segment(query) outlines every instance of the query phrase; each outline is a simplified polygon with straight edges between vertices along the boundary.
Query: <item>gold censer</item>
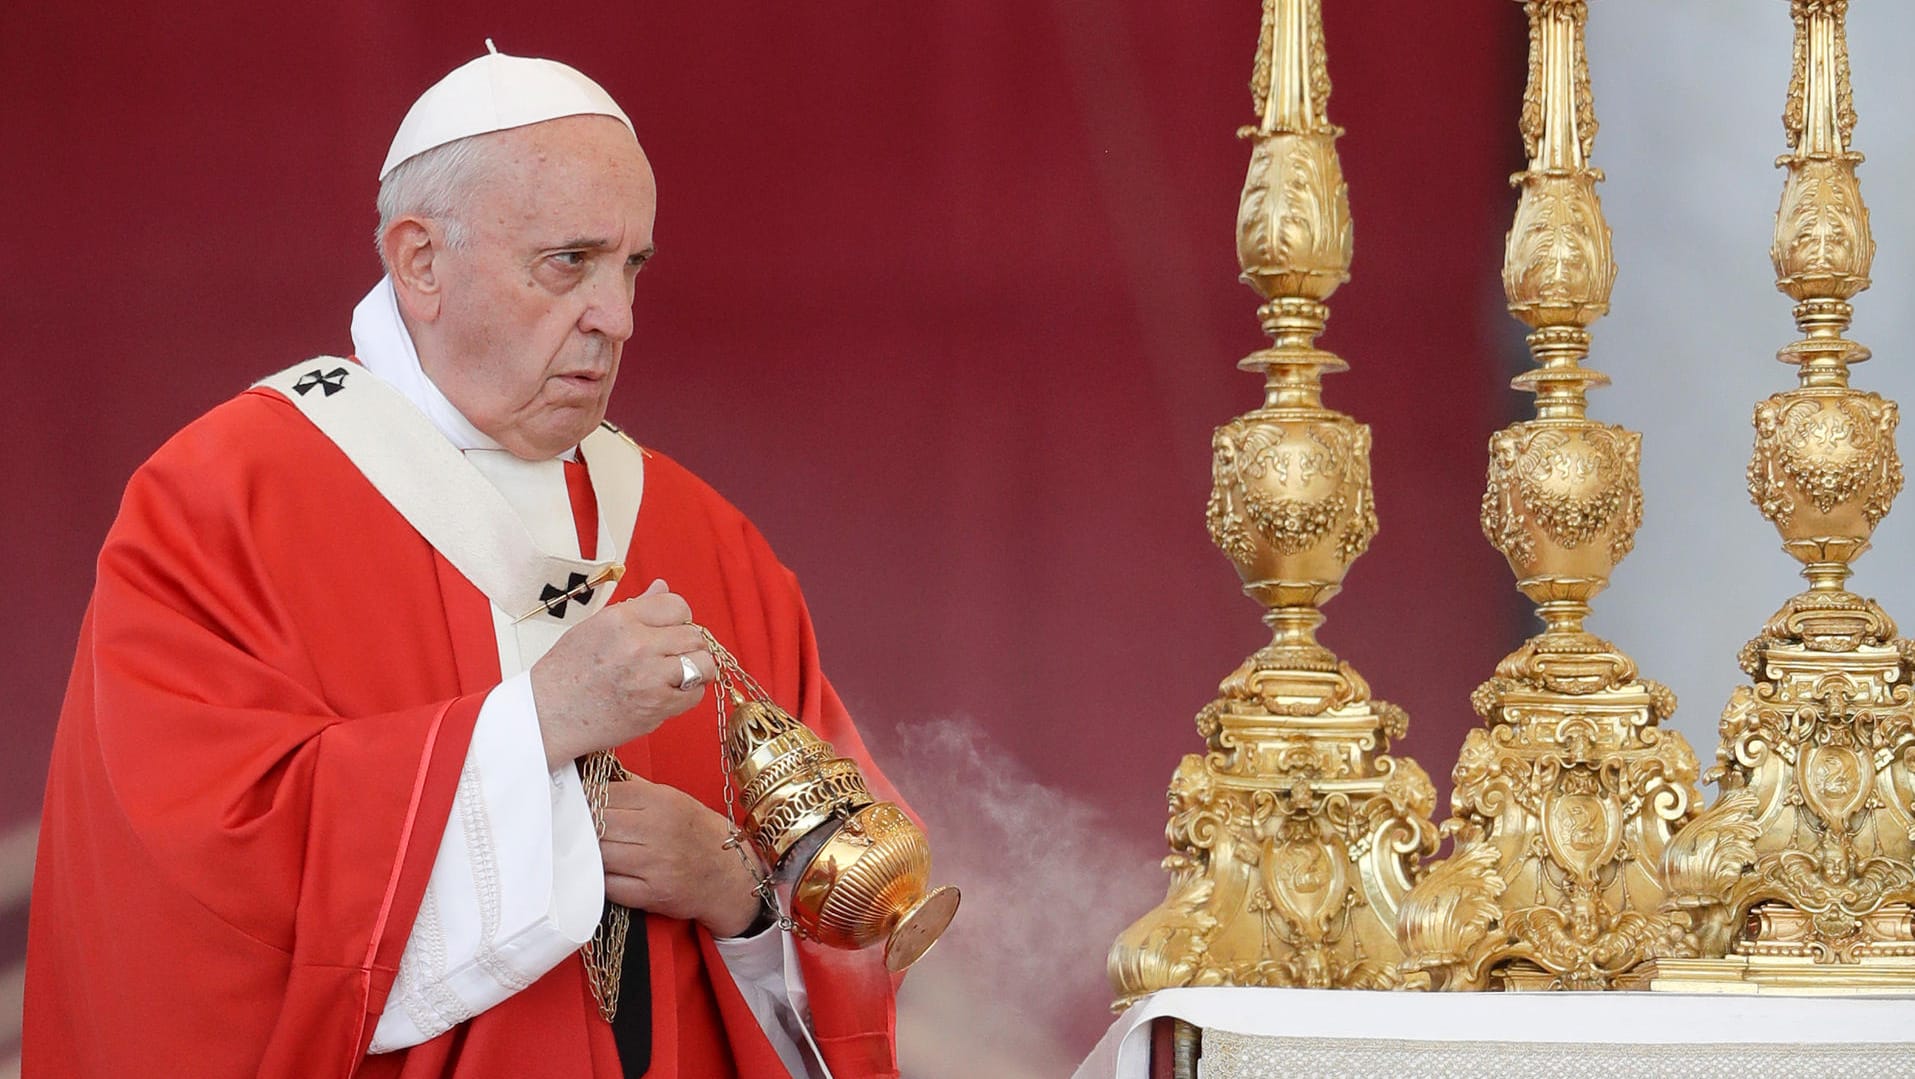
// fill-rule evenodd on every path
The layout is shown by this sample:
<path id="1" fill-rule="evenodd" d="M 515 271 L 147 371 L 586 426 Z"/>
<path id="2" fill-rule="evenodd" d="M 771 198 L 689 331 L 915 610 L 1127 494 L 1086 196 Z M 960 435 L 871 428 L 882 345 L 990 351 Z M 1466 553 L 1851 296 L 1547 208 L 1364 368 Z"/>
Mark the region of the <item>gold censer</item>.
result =
<path id="1" fill-rule="evenodd" d="M 719 724 L 726 778 L 726 810 L 739 828 L 737 804 L 742 803 L 743 834 L 780 883 L 790 884 L 788 927 L 803 937 L 834 948 L 861 949 L 883 940 L 885 964 L 894 973 L 910 966 L 934 944 L 956 913 L 961 895 L 954 886 L 930 887 L 931 854 L 925 834 L 896 804 L 874 800 L 855 762 L 836 755 L 832 747 L 772 700 L 727 650 L 706 633 L 707 645 L 716 662 Z M 767 902 L 776 902 L 768 880 L 765 884 Z"/>

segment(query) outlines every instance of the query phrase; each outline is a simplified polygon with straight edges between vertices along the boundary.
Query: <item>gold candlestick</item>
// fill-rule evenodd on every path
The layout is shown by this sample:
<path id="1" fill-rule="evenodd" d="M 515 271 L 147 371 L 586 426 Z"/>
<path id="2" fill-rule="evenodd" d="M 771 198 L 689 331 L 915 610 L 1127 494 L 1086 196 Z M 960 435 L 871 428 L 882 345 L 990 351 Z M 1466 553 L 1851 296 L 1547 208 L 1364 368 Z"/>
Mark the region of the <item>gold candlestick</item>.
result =
<path id="1" fill-rule="evenodd" d="M 1736 689 L 1723 715 L 1716 770 L 1722 796 L 1668 850 L 1672 910 L 1686 932 L 1687 958 L 1659 962 L 1654 989 L 1833 992 L 1915 988 L 1915 711 L 1910 687 L 1915 651 L 1880 606 L 1845 589 L 1851 568 L 1903 484 L 1895 443 L 1896 403 L 1849 387 L 1849 365 L 1868 359 L 1868 350 L 1846 338 L 1853 296 L 1867 288 L 1874 246 L 1855 171 L 1863 156 L 1847 149 L 1855 123 L 1846 37 L 1847 0 L 1793 0 L 1794 60 L 1784 120 L 1791 147 L 1772 253 L 1779 289 L 1796 301 L 1795 320 L 1804 337 L 1780 350 L 1779 359 L 1798 366 L 1799 387 L 1758 404 L 1748 486 L 1755 503 L 1783 535 L 1783 549 L 1803 563 L 1809 588 L 1786 603 L 1739 656 L 1754 684 Z"/>
<path id="2" fill-rule="evenodd" d="M 1169 786 L 1170 887 L 1165 901 L 1119 936 L 1108 959 L 1119 1009 L 1152 990 L 1189 985 L 1391 987 L 1399 983 L 1394 918 L 1420 859 L 1435 848 L 1433 786 L 1415 762 L 1385 753 L 1408 724 L 1402 709 L 1372 698 L 1365 680 L 1315 640 L 1321 604 L 1337 593 L 1349 564 L 1366 549 L 1377 528 L 1369 469 L 1370 429 L 1322 405 L 1320 375 L 1347 365 L 1315 344 L 1329 314 L 1324 300 L 1348 277 L 1353 242 L 1346 190 L 1326 108 L 1330 91 L 1319 0 L 1265 0 L 1252 84 L 1257 123 L 1239 132 L 1254 144 L 1236 230 L 1243 278 L 1265 300 L 1258 313 L 1273 342 L 1238 365 L 1265 374 L 1265 404 L 1216 430 L 1213 441 L 1213 489 L 1205 517 L 1213 540 L 1236 565 L 1248 594 L 1264 605 L 1274 639 L 1239 665 L 1196 719 L 1209 751 L 1184 757 Z"/>
<path id="3" fill-rule="evenodd" d="M 1668 688 L 1640 677 L 1632 659 L 1582 627 L 1591 601 L 1632 546 L 1642 508 L 1638 433 L 1586 418 L 1586 391 L 1610 380 L 1582 365 L 1590 346 L 1589 326 L 1606 312 L 1616 270 L 1590 161 L 1597 126 L 1584 44 L 1588 5 L 1580 0 L 1528 0 L 1529 70 L 1520 121 L 1530 165 L 1513 179 L 1521 192 L 1502 273 L 1511 313 L 1532 329 L 1527 340 L 1538 367 L 1512 382 L 1536 396 L 1536 416 L 1494 434 L 1481 525 L 1505 556 L 1546 627 L 1503 661 L 1471 700 L 1486 726 L 1468 734 L 1453 776 L 1452 816 L 1443 829 L 1457 838 L 1453 855 L 1433 865 L 1404 902 L 1399 925 L 1411 984 L 1449 989 L 1602 989 L 1625 985 L 1667 932 L 1659 858 L 1671 835 L 1690 816 L 1698 765 L 1681 736 L 1658 726 L 1676 707 Z"/>

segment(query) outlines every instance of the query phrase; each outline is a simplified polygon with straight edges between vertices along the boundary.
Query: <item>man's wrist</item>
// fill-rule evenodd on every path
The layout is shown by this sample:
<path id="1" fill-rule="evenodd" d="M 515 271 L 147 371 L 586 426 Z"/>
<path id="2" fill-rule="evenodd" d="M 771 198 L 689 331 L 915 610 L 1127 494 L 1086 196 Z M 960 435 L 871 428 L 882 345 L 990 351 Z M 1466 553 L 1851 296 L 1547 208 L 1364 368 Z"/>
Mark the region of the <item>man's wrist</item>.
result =
<path id="1" fill-rule="evenodd" d="M 723 845 L 736 853 L 745 881 L 745 887 L 752 902 L 750 918 L 738 932 L 717 934 L 728 939 L 740 939 L 756 937 L 778 921 L 778 912 L 775 896 L 758 860 L 742 832 L 733 827 Z"/>
<path id="2" fill-rule="evenodd" d="M 757 902 L 757 909 L 753 920 L 739 936 L 743 938 L 757 937 L 775 925 L 778 920 L 778 912 L 769 900 L 764 897 L 762 893 L 754 892 Z"/>
<path id="3" fill-rule="evenodd" d="M 776 920 L 776 911 L 768 907 L 761 894 L 754 890 L 748 893 L 752 904 L 748 915 L 742 899 L 733 898 L 735 906 L 728 904 L 726 916 L 722 919 L 704 919 L 704 925 L 719 939 L 743 939 L 757 936 Z"/>

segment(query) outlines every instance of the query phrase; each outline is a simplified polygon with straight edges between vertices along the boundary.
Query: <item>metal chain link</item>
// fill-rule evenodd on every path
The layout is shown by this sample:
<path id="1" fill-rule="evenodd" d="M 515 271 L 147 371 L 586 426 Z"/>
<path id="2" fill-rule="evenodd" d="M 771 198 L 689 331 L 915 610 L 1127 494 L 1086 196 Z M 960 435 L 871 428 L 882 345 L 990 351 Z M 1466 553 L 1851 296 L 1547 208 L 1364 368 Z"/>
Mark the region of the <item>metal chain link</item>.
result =
<path id="1" fill-rule="evenodd" d="M 739 762 L 732 759 L 728 737 L 730 713 L 733 702 L 749 700 L 765 704 L 773 704 L 769 695 L 707 628 L 694 624 L 702 636 L 714 661 L 715 707 L 723 780 L 723 797 L 730 834 L 724 844 L 737 852 L 754 884 L 753 890 L 773 915 L 778 929 L 803 935 L 779 899 L 769 869 L 762 870 L 738 821 L 733 773 Z"/>
<path id="2" fill-rule="evenodd" d="M 735 833 L 739 831 L 737 822 L 736 795 L 732 780 L 733 772 L 739 762 L 731 759 L 728 731 L 731 702 L 749 700 L 761 703 L 772 703 L 770 697 L 708 629 L 694 623 L 714 661 L 717 730 L 723 777 L 723 795 L 727 818 Z"/>
<path id="3" fill-rule="evenodd" d="M 607 899 L 605 910 L 592 938 L 581 953 L 588 975 L 588 983 L 603 1018 L 610 1023 L 617 1013 L 622 969 L 630 923 L 630 909 Z M 605 833 L 605 813 L 611 783 L 634 778 L 611 750 L 598 750 L 579 761 L 580 776 L 597 836 L 602 839 Z"/>

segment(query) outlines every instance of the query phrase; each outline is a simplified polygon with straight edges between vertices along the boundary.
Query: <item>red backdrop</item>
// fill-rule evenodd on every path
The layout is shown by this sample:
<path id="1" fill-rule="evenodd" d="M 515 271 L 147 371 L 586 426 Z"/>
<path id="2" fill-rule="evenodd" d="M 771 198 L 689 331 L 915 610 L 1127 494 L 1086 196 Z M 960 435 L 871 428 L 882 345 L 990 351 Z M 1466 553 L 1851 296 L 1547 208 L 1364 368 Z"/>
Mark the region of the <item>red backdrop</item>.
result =
<path id="1" fill-rule="evenodd" d="M 493 36 L 504 51 L 564 58 L 601 80 L 631 113 L 659 175 L 658 259 L 645 275 L 614 419 L 705 475 L 756 519 L 806 585 L 833 679 L 880 747 L 919 717 L 970 717 L 1009 760 L 1148 844 L 1163 826 L 1162 790 L 1177 756 L 1198 745 L 1189 718 L 1265 631 L 1202 527 L 1210 428 L 1258 402 L 1258 382 L 1232 364 L 1259 343 L 1252 293 L 1237 283 L 1231 232 L 1247 149 L 1231 132 L 1247 118 L 1256 3 L 570 4 L 322 2 L 130 5 L 72 1 L 13 7 L 0 21 L 8 242 L 0 250 L 10 452 L 0 551 L 13 628 L 0 655 L 9 749 L 0 760 L 0 830 L 32 818 L 93 559 L 127 474 L 174 429 L 264 372 L 348 345 L 348 311 L 378 273 L 370 239 L 377 165 L 410 98 Z M 1522 19 L 1512 4 L 1329 3 L 1333 103 L 1357 226 L 1357 264 L 1324 341 L 1353 365 L 1329 384 L 1328 401 L 1372 425 L 1381 535 L 1330 609 L 1325 638 L 1413 717 L 1407 746 L 1441 780 L 1469 723 L 1468 693 L 1523 631 L 1507 571 L 1476 529 L 1486 435 L 1520 404 L 1505 388 L 1514 327 L 1501 312 L 1495 272 L 1510 208 Z M 0 944 L 0 967 L 19 956 L 18 917 Z M 1058 975 L 1101 996 L 1099 971 Z"/>

